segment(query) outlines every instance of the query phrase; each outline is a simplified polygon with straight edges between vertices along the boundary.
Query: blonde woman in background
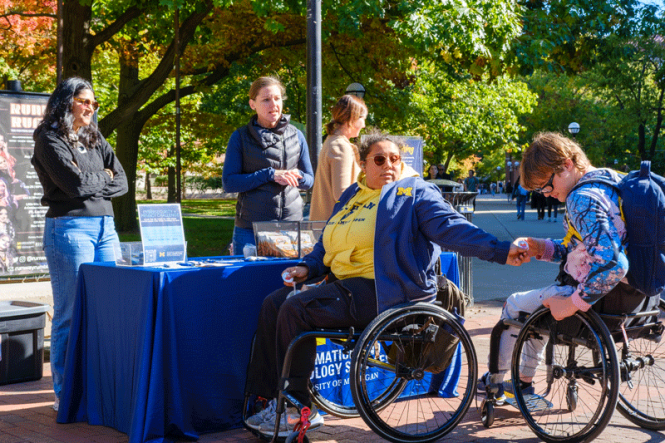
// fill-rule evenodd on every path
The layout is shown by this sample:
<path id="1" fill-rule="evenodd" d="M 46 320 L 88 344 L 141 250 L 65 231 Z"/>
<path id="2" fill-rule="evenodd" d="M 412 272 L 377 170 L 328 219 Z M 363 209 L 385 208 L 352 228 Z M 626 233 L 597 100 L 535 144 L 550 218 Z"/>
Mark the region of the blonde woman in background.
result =
<path id="1" fill-rule="evenodd" d="M 355 182 L 360 171 L 357 147 L 349 140 L 358 137 L 359 133 L 365 126 L 365 121 L 368 112 L 365 104 L 362 99 L 352 95 L 343 95 L 332 108 L 332 120 L 325 126 L 328 135 L 321 149 L 313 188 L 310 215 L 310 220 L 328 220 L 336 203 L 345 189 Z"/>

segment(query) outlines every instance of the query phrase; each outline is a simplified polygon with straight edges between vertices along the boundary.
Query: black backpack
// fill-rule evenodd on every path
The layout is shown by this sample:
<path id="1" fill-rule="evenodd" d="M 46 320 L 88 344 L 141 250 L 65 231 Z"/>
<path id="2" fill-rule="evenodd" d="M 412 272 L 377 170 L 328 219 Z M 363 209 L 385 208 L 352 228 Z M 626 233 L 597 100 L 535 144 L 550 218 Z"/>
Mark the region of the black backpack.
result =
<path id="1" fill-rule="evenodd" d="M 615 189 L 620 197 L 620 203 L 621 214 L 626 226 L 628 244 L 627 253 L 629 264 L 628 281 L 631 286 L 639 290 L 648 296 L 653 296 L 662 292 L 665 288 L 665 178 L 650 171 L 651 161 L 642 161 L 640 170 L 630 172 L 617 183 L 601 178 L 597 178 L 580 182 L 570 192 L 585 184 L 592 183 L 602 183 Z M 581 239 L 579 234 L 575 230 L 574 235 Z M 570 221 L 568 225 L 574 230 Z"/>

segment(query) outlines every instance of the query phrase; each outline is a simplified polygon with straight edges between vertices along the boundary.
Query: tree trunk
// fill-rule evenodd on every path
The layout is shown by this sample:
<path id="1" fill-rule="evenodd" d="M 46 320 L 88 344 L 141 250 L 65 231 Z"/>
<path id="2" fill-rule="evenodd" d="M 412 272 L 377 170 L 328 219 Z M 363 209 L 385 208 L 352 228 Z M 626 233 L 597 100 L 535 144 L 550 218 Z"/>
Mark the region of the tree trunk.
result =
<path id="1" fill-rule="evenodd" d="M 660 94 L 657 103 L 656 123 L 655 125 L 650 147 L 650 157 L 652 160 L 655 156 L 656 147 L 657 145 L 661 127 L 663 126 L 663 104 L 665 97 L 665 82 L 663 82 L 660 87 Z"/>
<path id="2" fill-rule="evenodd" d="M 148 172 L 146 172 L 145 182 L 146 198 L 148 200 L 152 200 L 151 186 L 150 177 L 150 173 Z"/>
<path id="3" fill-rule="evenodd" d="M 137 232 L 138 228 L 137 220 L 136 199 L 136 179 L 137 171 L 136 167 L 138 159 L 138 143 L 141 130 L 143 126 L 143 122 L 131 122 L 117 128 L 116 132 L 117 136 L 117 141 L 116 154 L 126 173 L 128 184 L 128 193 L 113 200 L 116 225 L 117 230 L 121 232 Z"/>
<path id="4" fill-rule="evenodd" d="M 130 119 L 116 129 L 117 141 L 116 154 L 126 173 L 128 182 L 128 192 L 123 196 L 114 200 L 114 210 L 117 229 L 122 232 L 134 232 L 138 230 L 136 207 L 136 182 L 139 138 L 144 122 L 139 119 Z M 119 90 L 118 99 L 118 105 L 122 106 L 124 102 L 131 99 L 131 94 L 127 91 L 132 91 L 139 82 L 138 55 L 134 42 L 129 42 L 123 49 L 120 59 L 120 77 L 118 85 Z"/>
<path id="5" fill-rule="evenodd" d="M 167 203 L 176 203 L 176 171 L 174 167 L 170 166 L 168 168 L 168 176 L 167 199 Z"/>
<path id="6" fill-rule="evenodd" d="M 91 45 L 89 30 L 92 13 L 90 3 L 86 5 L 76 0 L 63 1 L 63 26 L 62 31 L 63 47 L 67 49 L 63 52 L 63 79 L 75 76 L 81 77 L 90 81 L 92 77 L 91 59 L 95 48 Z"/>
<path id="7" fill-rule="evenodd" d="M 638 151 L 642 160 L 650 160 L 650 158 L 647 158 L 646 145 L 646 131 L 644 123 L 640 123 L 638 127 Z"/>

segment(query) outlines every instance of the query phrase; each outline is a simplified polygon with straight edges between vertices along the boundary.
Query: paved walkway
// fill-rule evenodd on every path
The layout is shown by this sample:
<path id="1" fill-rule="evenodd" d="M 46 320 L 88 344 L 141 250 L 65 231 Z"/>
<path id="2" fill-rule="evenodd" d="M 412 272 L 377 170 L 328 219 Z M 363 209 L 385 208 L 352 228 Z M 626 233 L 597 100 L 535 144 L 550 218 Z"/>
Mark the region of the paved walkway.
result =
<path id="1" fill-rule="evenodd" d="M 51 387 L 50 366 L 45 364 L 44 376 L 40 381 L 0 386 L 0 443 L 34 442 L 39 443 L 82 443 L 95 442 L 104 443 L 127 442 L 127 436 L 110 428 L 79 423 L 62 425 L 55 422 L 55 413 L 51 408 L 53 397 Z M 489 343 L 489 333 L 499 316 L 502 301 L 513 290 L 541 286 L 551 281 L 558 270 L 552 265 L 541 263 L 530 263 L 521 268 L 494 265 L 474 260 L 474 295 L 477 303 L 467 312 L 466 326 L 472 337 L 479 359 L 480 373 L 484 372 Z M 479 197 L 474 222 L 503 239 L 510 239 L 523 235 L 550 237 L 557 236 L 563 230 L 559 224 L 536 220 L 535 211 L 528 211 L 526 222 L 517 222 L 513 205 L 508 203 L 504 197 Z M 479 405 L 474 404 L 460 425 L 442 440 L 465 442 L 511 442 L 530 443 L 539 441 L 525 425 L 518 411 L 505 406 L 497 409 L 497 416 L 492 429 L 485 429 L 480 422 L 478 410 Z M 326 426 L 310 434 L 310 441 L 322 443 L 383 442 L 360 419 L 344 420 L 326 417 Z M 616 412 L 611 423 L 596 442 L 651 443 L 665 441 L 665 433 L 643 430 L 631 424 Z M 253 435 L 242 429 L 204 435 L 198 441 L 210 443 L 259 442 Z"/>

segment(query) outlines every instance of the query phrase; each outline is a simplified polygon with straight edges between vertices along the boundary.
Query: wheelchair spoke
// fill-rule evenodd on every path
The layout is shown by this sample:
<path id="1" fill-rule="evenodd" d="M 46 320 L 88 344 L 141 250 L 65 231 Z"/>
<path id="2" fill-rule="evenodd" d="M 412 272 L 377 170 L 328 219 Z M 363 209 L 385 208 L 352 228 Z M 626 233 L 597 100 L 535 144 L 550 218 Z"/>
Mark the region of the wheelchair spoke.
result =
<path id="1" fill-rule="evenodd" d="M 612 339 L 602 321 L 596 316 L 578 314 L 571 321 L 555 322 L 546 308 L 533 313 L 519 333 L 513 358 L 513 371 L 512 376 L 514 380 L 533 381 L 533 387 L 527 387 L 517 383 L 515 399 L 530 428 L 542 439 L 549 442 L 568 442 L 585 441 L 598 435 L 610 420 L 618 393 L 618 363 Z M 542 330 L 548 330 L 547 335 L 543 334 Z M 554 341 L 550 344 L 550 334 Z"/>
<path id="2" fill-rule="evenodd" d="M 450 432 L 461 419 L 472 401 L 477 375 L 477 364 L 472 342 L 463 328 L 448 312 L 429 304 L 417 304 L 412 308 L 391 310 L 381 314 L 365 331 L 359 340 L 352 358 L 351 382 L 353 395 L 359 411 L 364 420 L 380 436 L 394 442 L 409 442 L 432 441 Z M 374 365 L 370 360 L 370 349 L 374 348 L 377 342 L 381 342 L 383 348 L 388 350 L 388 364 L 393 366 L 393 371 L 380 370 L 382 378 L 398 380 L 401 385 L 399 396 L 380 408 L 371 402 L 374 381 L 369 379 Z M 432 350 L 450 349 L 450 359 L 444 372 L 439 375 L 426 371 L 436 363 L 432 361 Z M 445 348 L 447 342 L 436 341 L 435 337 L 439 339 L 452 340 L 452 345 Z"/>
<path id="3" fill-rule="evenodd" d="M 652 329 L 637 335 L 629 340 L 628 357 L 622 360 L 622 378 L 630 378 L 632 388 L 626 381 L 621 385 L 619 401 L 617 408 L 624 416 L 634 423 L 645 428 L 655 430 L 665 430 L 665 341 L 661 335 L 661 325 L 652 323 Z M 659 306 L 661 314 L 659 320 L 663 322 L 663 312 L 665 312 L 665 303 L 661 300 Z"/>

